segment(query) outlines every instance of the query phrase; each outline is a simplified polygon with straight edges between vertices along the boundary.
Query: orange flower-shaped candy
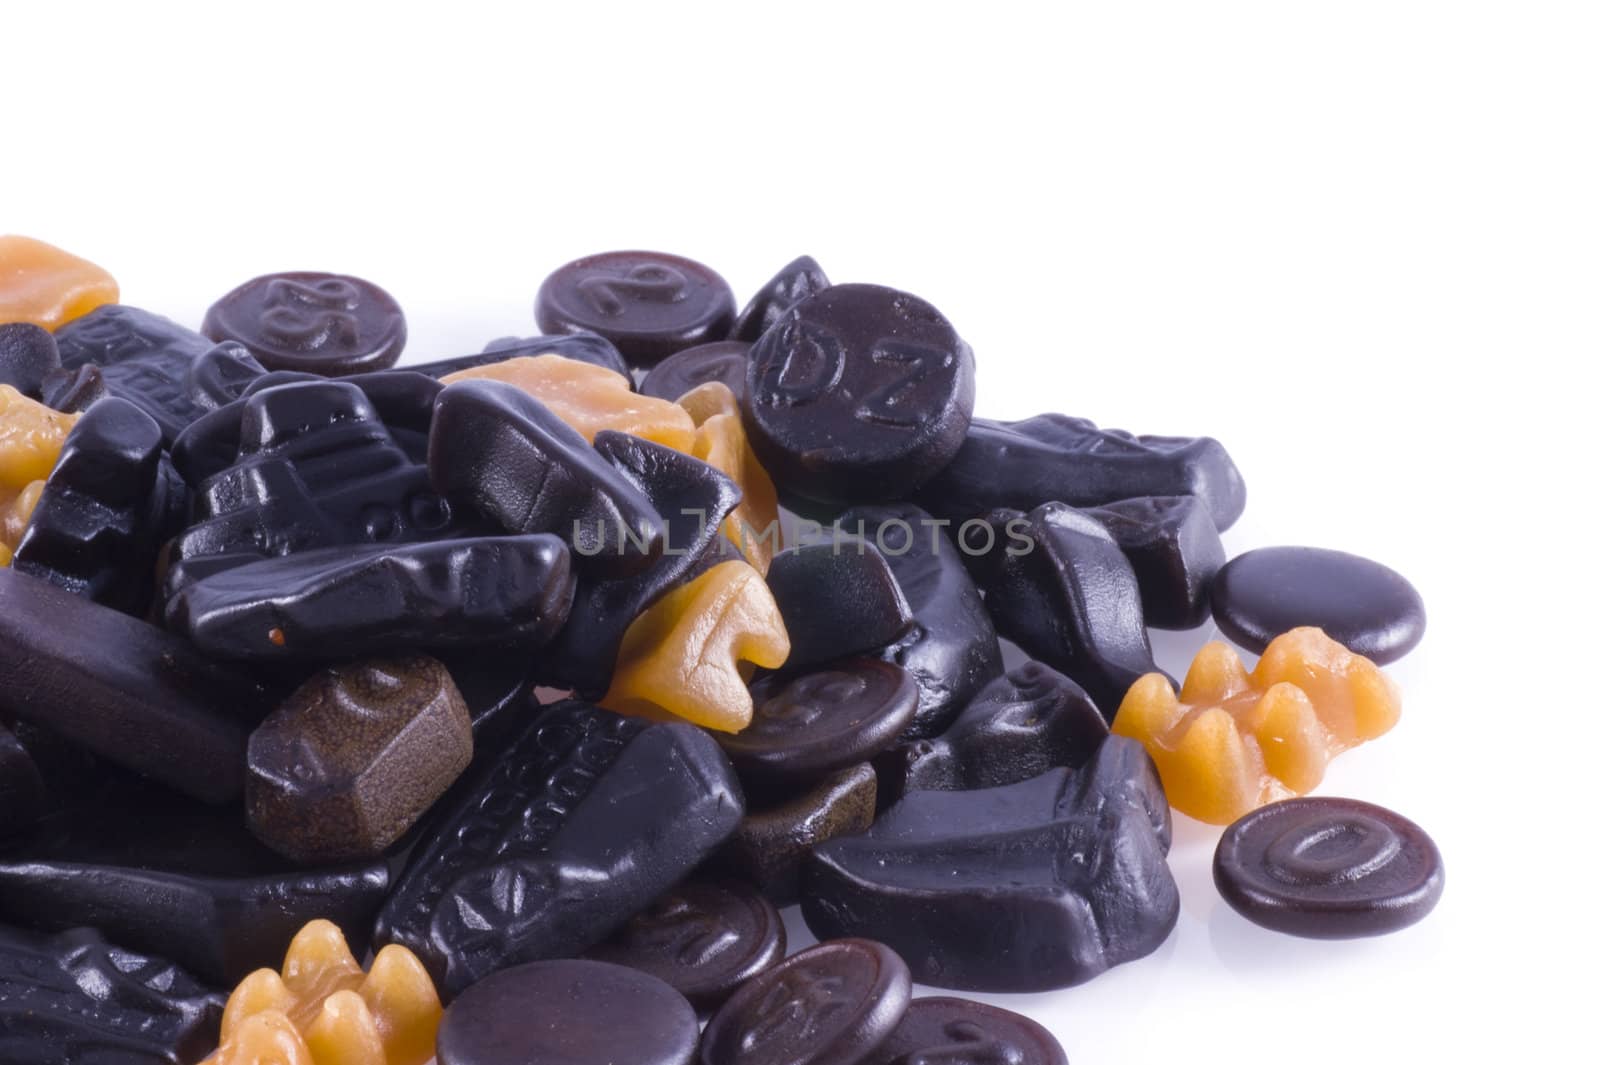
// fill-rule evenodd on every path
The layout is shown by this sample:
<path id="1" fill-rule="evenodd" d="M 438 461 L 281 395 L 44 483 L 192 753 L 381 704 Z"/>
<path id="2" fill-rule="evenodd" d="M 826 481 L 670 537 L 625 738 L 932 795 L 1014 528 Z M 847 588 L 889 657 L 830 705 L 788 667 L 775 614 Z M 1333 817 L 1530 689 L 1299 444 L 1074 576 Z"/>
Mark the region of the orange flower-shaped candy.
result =
<path id="1" fill-rule="evenodd" d="M 728 475 L 741 489 L 742 500 L 722 525 L 723 532 L 758 572 L 765 576 L 778 545 L 778 500 L 775 485 L 757 458 L 746 437 L 736 395 L 722 382 L 709 382 L 690 391 L 677 401 L 693 419 L 696 429 L 690 454 Z"/>
<path id="2" fill-rule="evenodd" d="M 120 297 L 115 279 L 101 267 L 44 242 L 18 235 L 0 235 L 0 323 L 27 322 L 52 330 Z"/>
<path id="3" fill-rule="evenodd" d="M 268 969 L 257 970 L 241 982 L 230 997 L 223 1017 L 221 1046 L 203 1065 L 423 1065 L 432 1058 L 442 1007 L 432 982 L 420 961 L 408 950 L 394 944 L 381 949 L 368 972 L 363 972 L 336 926 L 322 919 L 307 924 L 291 942 L 281 974 Z"/>
<path id="4" fill-rule="evenodd" d="M 1332 757 L 1392 729 L 1400 714 L 1399 689 L 1372 661 L 1349 651 L 1317 628 L 1297 628 L 1272 640 L 1253 671 L 1246 672 L 1236 652 L 1222 642 L 1209 643 L 1195 656 L 1179 697 L 1162 674 L 1146 674 L 1129 689 L 1113 722 L 1112 732 L 1142 741 L 1155 762 L 1173 808 L 1211 824 L 1228 824 L 1261 805 L 1310 791 L 1319 784 Z"/>
<path id="5" fill-rule="evenodd" d="M 0 567 L 8 564 L 43 490 L 45 481 L 54 467 L 67 437 L 80 415 L 59 413 L 25 396 L 9 385 L 0 385 Z"/>

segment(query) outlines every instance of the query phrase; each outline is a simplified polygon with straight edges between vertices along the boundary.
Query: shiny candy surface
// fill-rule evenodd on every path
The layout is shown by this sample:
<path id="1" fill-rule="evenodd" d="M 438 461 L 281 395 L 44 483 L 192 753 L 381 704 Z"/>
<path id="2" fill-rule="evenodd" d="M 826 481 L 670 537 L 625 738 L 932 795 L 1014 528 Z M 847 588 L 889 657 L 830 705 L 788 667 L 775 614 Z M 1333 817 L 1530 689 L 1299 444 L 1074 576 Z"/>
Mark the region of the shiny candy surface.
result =
<path id="1" fill-rule="evenodd" d="M 736 397 L 742 397 L 746 386 L 749 344 L 741 341 L 720 341 L 685 349 L 669 357 L 651 369 L 639 385 L 639 392 L 674 402 L 700 386 L 714 381 L 725 384 Z"/>
<path id="2" fill-rule="evenodd" d="M 1263 804 L 1306 792 L 1320 784 L 1328 762 L 1336 755 L 1388 731 L 1397 723 L 1401 707 L 1398 687 L 1372 661 L 1355 655 L 1316 628 L 1294 629 L 1272 641 L 1253 671 L 1246 672 L 1236 652 L 1218 641 L 1207 645 L 1196 655 L 1179 695 L 1163 674 L 1147 674 L 1130 689 L 1113 723 L 1113 732 L 1144 742 L 1160 771 L 1173 807 L 1202 821 L 1225 825 Z"/>
<path id="3" fill-rule="evenodd" d="M 0 235 L 0 323 L 28 322 L 51 330 L 81 317 L 104 304 L 116 302 L 119 294 L 117 283 L 104 269 L 82 258 L 33 238 L 16 235 Z"/>
<path id="4" fill-rule="evenodd" d="M 1040 1024 L 1022 1015 L 995 1006 L 951 997 L 929 997 L 914 999 L 900 1023 L 867 1065 L 1068 1065 L 1066 1054 L 1054 1036 Z"/>
<path id="5" fill-rule="evenodd" d="M 14 550 L 19 543 L 70 432 L 80 416 L 59 413 L 27 397 L 9 385 L 0 385 L 0 565 L 8 564 Z"/>
<path id="6" fill-rule="evenodd" d="M 792 307 L 828 287 L 830 282 L 818 263 L 811 256 L 801 255 L 785 266 L 757 291 L 741 311 L 733 328 L 733 339 L 753 344 Z"/>
<path id="7" fill-rule="evenodd" d="M 372 283 L 352 276 L 315 272 L 294 272 L 264 275 L 246 282 L 219 299 L 207 312 L 201 331 L 213 340 L 242 343 L 268 370 L 295 370 L 335 376 L 388 368 L 397 361 L 406 341 L 406 319 L 392 296 Z"/>
<path id="8" fill-rule="evenodd" d="M 766 575 L 774 552 L 781 546 L 777 489 L 748 442 L 735 394 L 723 384 L 711 382 L 697 388 L 678 399 L 679 405 L 689 412 L 697 429 L 689 453 L 727 475 L 740 488 L 741 500 L 722 526 L 722 532 L 759 573 Z"/>
<path id="9" fill-rule="evenodd" d="M 780 609 L 791 638 L 790 668 L 804 668 L 851 655 L 873 653 L 909 634 L 916 620 L 889 563 L 874 545 L 863 539 L 839 536 L 826 541 L 790 547 L 774 556 L 766 578 Z"/>
<path id="10" fill-rule="evenodd" d="M 744 405 L 747 428 L 757 452 L 777 480 L 796 494 L 827 503 L 869 502 L 906 496 L 938 472 L 962 444 L 971 416 L 975 392 L 974 355 L 939 311 L 918 297 L 881 286 L 852 284 L 831 287 L 785 312 L 752 349 Z"/>
<path id="11" fill-rule="evenodd" d="M 1242 916 L 1269 929 L 1312 938 L 1346 938 L 1391 933 L 1421 920 L 1435 907 L 1443 890 L 1444 874 L 1440 853 L 1429 835 L 1406 818 L 1373 804 L 1338 798 L 1301 798 L 1266 805 L 1231 824 L 1219 841 L 1212 870 L 1219 893 Z"/>
<path id="12" fill-rule="evenodd" d="M 649 251 L 618 251 L 593 255 L 565 264 L 546 278 L 538 293 L 534 312 L 540 328 L 548 333 L 593 332 L 613 341 L 631 366 L 649 366 L 682 349 L 726 338 L 735 320 L 735 306 L 729 284 L 711 268 L 684 257 Z"/>
<path id="13" fill-rule="evenodd" d="M 1138 581 L 1146 625 L 1154 628 L 1187 629 L 1201 626 L 1211 616 L 1210 601 L 1213 580 L 1227 557 L 1208 508 L 1195 496 L 1168 496 L 1127 499 L 1084 510 L 1108 531 L 1129 560 Z"/>

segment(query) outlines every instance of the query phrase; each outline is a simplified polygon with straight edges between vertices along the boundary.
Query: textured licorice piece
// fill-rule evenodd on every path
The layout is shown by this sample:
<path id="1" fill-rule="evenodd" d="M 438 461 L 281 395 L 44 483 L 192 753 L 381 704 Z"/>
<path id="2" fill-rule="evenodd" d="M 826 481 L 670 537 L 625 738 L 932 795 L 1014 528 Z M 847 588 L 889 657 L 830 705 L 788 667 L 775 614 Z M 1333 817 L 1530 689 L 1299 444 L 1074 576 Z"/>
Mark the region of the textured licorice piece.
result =
<path id="1" fill-rule="evenodd" d="M 29 322 L 0 323 L 0 384 L 8 385 L 31 398 L 39 398 L 41 386 L 47 376 L 61 367 L 60 355 L 54 337 L 44 328 Z"/>
<path id="2" fill-rule="evenodd" d="M 741 311 L 732 330 L 732 339 L 753 344 L 793 306 L 828 287 L 831 283 L 818 263 L 811 256 L 801 255 L 786 265 L 758 290 Z"/>
<path id="3" fill-rule="evenodd" d="M 713 381 L 725 384 L 736 397 L 742 397 L 746 386 L 749 344 L 729 339 L 685 349 L 669 357 L 651 369 L 639 384 L 638 391 L 642 394 L 675 402 L 694 389 Z"/>
<path id="4" fill-rule="evenodd" d="M 849 537 L 838 537 L 831 540 L 796 546 L 775 554 L 765 578 L 781 611 L 792 644 L 787 669 L 801 669 L 847 656 L 874 652 L 905 636 L 914 623 L 913 613 L 888 562 L 872 543 Z"/>
<path id="5" fill-rule="evenodd" d="M 243 344 L 268 369 L 304 371 L 335 377 L 393 366 L 403 349 L 407 335 L 405 317 L 393 297 L 373 283 L 353 276 L 314 272 L 293 272 L 264 275 L 247 281 L 220 298 L 208 310 L 201 328 L 206 337 Z"/>
<path id="6" fill-rule="evenodd" d="M 1209 509 L 1195 496 L 1165 496 L 1128 499 L 1084 510 L 1107 529 L 1127 557 L 1138 580 L 1146 624 L 1154 629 L 1191 629 L 1203 624 L 1211 616 L 1210 597 L 1213 580 L 1227 558 Z"/>

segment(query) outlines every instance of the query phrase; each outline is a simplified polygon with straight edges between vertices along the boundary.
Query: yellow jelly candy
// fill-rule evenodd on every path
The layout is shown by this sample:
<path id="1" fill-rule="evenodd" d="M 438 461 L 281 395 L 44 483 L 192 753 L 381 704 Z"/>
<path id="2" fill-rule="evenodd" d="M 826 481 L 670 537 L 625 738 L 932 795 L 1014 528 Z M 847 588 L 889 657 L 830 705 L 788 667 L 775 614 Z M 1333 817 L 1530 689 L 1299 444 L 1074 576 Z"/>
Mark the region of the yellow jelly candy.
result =
<path id="1" fill-rule="evenodd" d="M 0 385 L 0 566 L 8 565 L 43 490 L 46 479 L 55 465 L 68 435 L 81 415 L 59 413 L 26 397 L 9 385 Z"/>
<path id="2" fill-rule="evenodd" d="M 682 719 L 712 730 L 737 732 L 749 725 L 754 709 L 747 683 L 754 667 L 779 668 L 789 656 L 790 642 L 777 606 L 761 575 L 745 562 L 729 560 L 667 594 L 636 618 L 625 633 L 612 682 L 600 705 L 617 712 L 659 719 Z"/>
<path id="3" fill-rule="evenodd" d="M 1386 732 L 1397 722 L 1401 708 L 1398 688 L 1372 661 L 1351 652 L 1318 629 L 1305 627 L 1282 634 L 1270 643 L 1253 672 L 1246 672 L 1236 652 L 1219 641 L 1204 646 L 1194 659 L 1179 696 L 1162 674 L 1146 674 L 1128 690 L 1113 722 L 1112 732 L 1142 741 L 1155 763 L 1172 807 L 1207 823 L 1228 824 L 1261 805 L 1310 791 L 1321 782 L 1327 763 L 1336 755 Z"/>
<path id="4" fill-rule="evenodd" d="M 363 973 L 336 925 L 319 919 L 306 925 L 291 942 L 281 974 L 265 968 L 245 977 L 230 997 L 223 1016 L 221 1045 L 204 1065 L 423 1065 L 432 1058 L 443 1006 L 421 962 L 407 949 L 393 944 L 379 951 L 369 972 Z"/>
<path id="5" fill-rule="evenodd" d="M 778 501 L 776 487 L 752 450 L 745 432 L 736 395 L 722 382 L 709 382 L 690 391 L 676 401 L 692 416 L 696 430 L 690 454 L 728 475 L 741 489 L 743 499 L 723 523 L 722 530 L 758 572 L 765 576 L 774 553 L 782 546 L 778 541 Z"/>
<path id="6" fill-rule="evenodd" d="M 101 267 L 41 241 L 17 235 L 0 235 L 0 323 L 27 322 L 52 330 L 120 297 L 115 279 Z"/>
<path id="7" fill-rule="evenodd" d="M 524 356 L 453 373 L 442 378 L 443 383 L 482 378 L 510 383 L 533 396 L 592 443 L 596 433 L 604 429 L 625 432 L 688 454 L 693 444 L 695 426 L 688 413 L 673 402 L 635 393 L 626 377 L 606 368 L 552 354 Z"/>

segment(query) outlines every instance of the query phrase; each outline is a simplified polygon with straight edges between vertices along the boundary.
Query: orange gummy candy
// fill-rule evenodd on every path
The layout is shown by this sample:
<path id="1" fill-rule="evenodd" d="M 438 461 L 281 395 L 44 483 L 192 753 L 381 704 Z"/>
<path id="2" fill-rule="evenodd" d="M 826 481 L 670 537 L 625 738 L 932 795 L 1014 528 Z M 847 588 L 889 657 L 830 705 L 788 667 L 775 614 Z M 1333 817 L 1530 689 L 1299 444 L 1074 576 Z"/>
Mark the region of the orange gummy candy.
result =
<path id="1" fill-rule="evenodd" d="M 762 577 L 748 564 L 738 560 L 722 563 L 664 596 L 635 619 L 625 633 L 612 683 L 599 704 L 616 712 L 662 720 L 682 719 L 712 730 L 738 732 L 749 725 L 754 709 L 747 683 L 754 666 L 776 669 L 786 661 L 791 646 L 780 612 Z"/>
<path id="2" fill-rule="evenodd" d="M 444 384 L 473 379 L 489 379 L 510 383 L 535 397 L 592 443 L 597 431 L 612 430 L 628 433 L 686 453 L 691 452 L 696 428 L 688 413 L 673 402 L 637 394 L 624 376 L 606 368 L 553 354 L 518 357 L 449 374 L 441 379 Z"/>
<path id="3" fill-rule="evenodd" d="M 744 429 L 737 398 L 727 385 L 713 381 L 697 387 L 676 401 L 692 416 L 696 430 L 690 454 L 728 475 L 741 489 L 743 499 L 724 522 L 722 530 L 755 569 L 765 577 L 773 555 L 778 548 L 778 500 L 775 485 L 755 455 Z"/>
<path id="4" fill-rule="evenodd" d="M 28 322 L 52 330 L 119 298 L 118 284 L 103 268 L 44 242 L 18 235 L 0 235 L 0 323 Z"/>
<path id="5" fill-rule="evenodd" d="M 326 920 L 309 922 L 291 942 L 281 974 L 265 968 L 246 977 L 230 996 L 223 1016 L 221 1046 L 203 1065 L 423 1065 L 433 1057 L 442 1006 L 429 975 L 413 953 L 395 944 L 382 948 L 365 974 L 352 955 L 339 928 Z"/>
<path id="6" fill-rule="evenodd" d="M 1142 741 L 1155 763 L 1172 807 L 1204 822 L 1227 825 L 1261 805 L 1308 792 L 1321 783 L 1327 763 L 1337 754 L 1387 732 L 1401 714 L 1399 689 L 1371 660 L 1353 653 L 1316 628 L 1304 627 L 1281 634 L 1269 644 L 1254 670 L 1247 674 L 1236 652 L 1222 642 L 1209 643 L 1196 654 L 1179 697 L 1161 673 L 1143 675 L 1127 692 L 1113 722 L 1112 732 Z"/>
<path id="7" fill-rule="evenodd" d="M 60 413 L 25 396 L 9 385 L 0 385 L 0 566 L 8 565 L 43 490 L 46 479 L 54 467 L 67 437 L 81 415 Z"/>

